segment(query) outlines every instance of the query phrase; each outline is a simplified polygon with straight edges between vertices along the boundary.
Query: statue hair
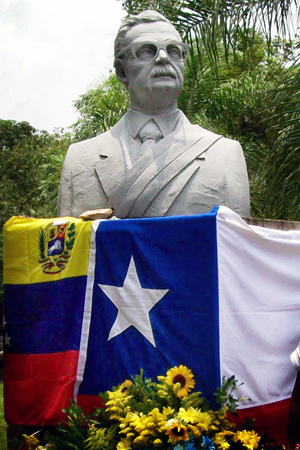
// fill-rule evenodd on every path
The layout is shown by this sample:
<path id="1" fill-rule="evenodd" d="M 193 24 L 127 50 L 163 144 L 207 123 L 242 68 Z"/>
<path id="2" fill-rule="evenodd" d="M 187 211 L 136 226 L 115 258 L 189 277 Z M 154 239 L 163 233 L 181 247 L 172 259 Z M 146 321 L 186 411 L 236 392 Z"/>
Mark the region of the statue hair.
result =
<path id="1" fill-rule="evenodd" d="M 152 10 L 147 10 L 142 12 L 137 15 L 131 15 L 126 19 L 124 20 L 119 29 L 115 40 L 114 47 L 114 65 L 116 68 L 116 61 L 123 48 L 125 44 L 125 40 L 126 34 L 133 26 L 138 25 L 143 23 L 160 22 L 164 22 L 168 23 L 173 26 L 169 20 L 160 13 L 156 11 Z"/>

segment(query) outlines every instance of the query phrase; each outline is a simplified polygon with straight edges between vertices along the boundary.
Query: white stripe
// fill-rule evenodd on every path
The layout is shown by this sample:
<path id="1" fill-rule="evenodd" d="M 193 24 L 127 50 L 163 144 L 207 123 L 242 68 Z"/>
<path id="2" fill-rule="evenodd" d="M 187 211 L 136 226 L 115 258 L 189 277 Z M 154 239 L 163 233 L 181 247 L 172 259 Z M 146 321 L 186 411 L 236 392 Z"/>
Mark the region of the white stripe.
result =
<path id="1" fill-rule="evenodd" d="M 229 377 L 234 374 L 239 381 L 245 383 L 237 394 L 250 397 L 253 401 L 240 407 L 256 406 L 282 400 L 290 397 L 296 376 L 296 372 L 290 361 L 290 355 L 297 345 L 300 337 L 300 230 L 282 231 L 247 225 L 238 215 L 225 207 L 220 207 L 217 217 L 217 225 L 219 284 L 220 342 L 220 354 L 221 376 Z"/>
<path id="2" fill-rule="evenodd" d="M 75 386 L 74 387 L 74 399 L 76 402 L 78 393 L 79 387 L 82 381 L 85 367 L 89 337 L 90 325 L 91 321 L 92 303 L 93 292 L 94 282 L 95 262 L 96 258 L 96 243 L 95 239 L 97 230 L 100 223 L 103 219 L 99 220 L 95 220 L 92 225 L 91 237 L 90 242 L 90 253 L 86 288 L 84 304 L 84 308 L 82 326 L 80 345 L 79 356 Z"/>

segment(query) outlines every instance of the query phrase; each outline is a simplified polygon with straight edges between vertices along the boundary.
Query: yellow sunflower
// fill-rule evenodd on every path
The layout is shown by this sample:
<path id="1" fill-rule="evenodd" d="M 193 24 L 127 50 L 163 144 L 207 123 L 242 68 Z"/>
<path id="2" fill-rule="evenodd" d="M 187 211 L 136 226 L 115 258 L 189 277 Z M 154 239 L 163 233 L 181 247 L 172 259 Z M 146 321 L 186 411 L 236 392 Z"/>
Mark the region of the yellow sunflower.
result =
<path id="1" fill-rule="evenodd" d="M 187 409 L 181 407 L 179 410 L 178 417 L 181 420 L 186 424 L 190 424 L 189 423 L 193 424 L 197 422 L 198 420 L 199 412 L 200 410 L 196 408 L 192 407 L 191 407 Z"/>
<path id="2" fill-rule="evenodd" d="M 202 434 L 198 427 L 190 424 L 187 425 L 188 433 L 188 434 L 196 438 L 199 438 Z"/>
<path id="3" fill-rule="evenodd" d="M 241 431 L 237 431 L 236 435 L 234 437 L 234 441 L 237 442 L 239 441 L 250 450 L 255 450 L 258 446 L 260 440 L 260 436 L 254 431 L 248 431 L 245 430 Z"/>
<path id="4" fill-rule="evenodd" d="M 131 448 L 131 442 L 129 440 L 125 439 L 124 440 L 122 439 L 117 445 L 117 450 L 131 450 L 132 446 Z"/>
<path id="5" fill-rule="evenodd" d="M 176 419 L 172 419 L 167 422 L 167 429 L 166 434 L 170 437 L 173 442 L 177 442 L 181 440 L 185 440 L 186 441 L 189 439 L 187 431 L 187 428 L 178 421 Z"/>
<path id="6" fill-rule="evenodd" d="M 132 381 L 128 380 L 126 380 L 119 386 L 118 390 L 125 394 L 126 393 L 127 393 L 129 387 L 133 384 Z"/>
<path id="7" fill-rule="evenodd" d="M 230 431 L 224 430 L 224 431 L 217 433 L 214 437 L 214 442 L 217 446 L 219 448 L 222 450 L 228 450 L 230 447 L 229 441 L 230 437 L 234 436 L 234 433 Z"/>
<path id="8" fill-rule="evenodd" d="M 189 392 L 194 388 L 195 384 L 194 376 L 190 369 L 185 366 L 181 365 L 178 367 L 174 367 L 168 370 L 166 378 L 166 383 L 171 386 L 180 385 L 178 392 L 176 389 L 176 394 L 179 398 L 188 396 Z"/>

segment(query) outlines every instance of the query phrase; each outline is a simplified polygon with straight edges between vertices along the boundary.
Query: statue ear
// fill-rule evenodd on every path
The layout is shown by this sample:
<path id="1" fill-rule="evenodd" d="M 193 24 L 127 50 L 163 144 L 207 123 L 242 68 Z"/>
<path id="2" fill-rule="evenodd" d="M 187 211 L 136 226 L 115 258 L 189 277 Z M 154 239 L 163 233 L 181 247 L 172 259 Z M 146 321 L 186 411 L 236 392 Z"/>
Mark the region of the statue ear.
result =
<path id="1" fill-rule="evenodd" d="M 127 83 L 127 78 L 124 69 L 123 61 L 122 59 L 118 59 L 115 61 L 115 65 L 116 75 L 119 81 L 121 81 L 126 87 Z"/>

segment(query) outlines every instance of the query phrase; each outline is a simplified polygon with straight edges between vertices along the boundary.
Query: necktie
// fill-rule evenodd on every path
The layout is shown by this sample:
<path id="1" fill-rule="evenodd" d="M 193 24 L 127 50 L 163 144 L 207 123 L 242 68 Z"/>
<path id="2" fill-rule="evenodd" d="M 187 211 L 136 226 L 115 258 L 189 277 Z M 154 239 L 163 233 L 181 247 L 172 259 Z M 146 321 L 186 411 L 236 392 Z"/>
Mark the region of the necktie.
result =
<path id="1" fill-rule="evenodd" d="M 151 119 L 143 126 L 139 132 L 139 136 L 142 142 L 142 144 L 140 150 L 140 155 L 144 154 L 147 149 L 154 146 L 159 140 L 163 138 L 163 136 L 159 128 L 156 124 L 153 119 Z"/>

